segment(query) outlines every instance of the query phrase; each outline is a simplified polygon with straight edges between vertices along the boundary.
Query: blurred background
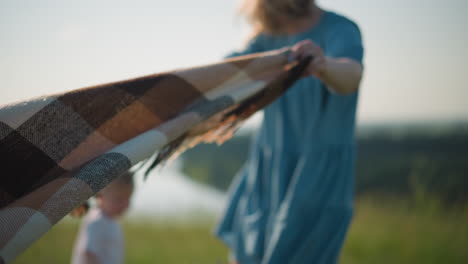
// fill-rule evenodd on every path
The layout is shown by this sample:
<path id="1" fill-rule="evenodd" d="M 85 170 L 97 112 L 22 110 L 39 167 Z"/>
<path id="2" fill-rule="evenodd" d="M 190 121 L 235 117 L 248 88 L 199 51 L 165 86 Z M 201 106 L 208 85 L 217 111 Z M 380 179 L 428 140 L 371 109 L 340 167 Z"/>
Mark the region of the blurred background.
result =
<path id="1" fill-rule="evenodd" d="M 468 263 L 468 71 L 468 37 L 467 22 L 468 2 L 464 0 L 393 0 L 317 0 L 321 6 L 348 16 L 358 23 L 363 34 L 365 49 L 365 75 L 361 88 L 358 115 L 358 160 L 356 186 L 356 213 L 341 258 L 341 263 Z M 238 0 L 161 1 L 157 0 L 109 1 L 2 0 L 0 4 L 0 105 L 43 95 L 66 91 L 87 86 L 218 61 L 228 52 L 243 47 L 250 28 L 237 14 Z M 128 263 L 226 263 L 227 248 L 210 234 L 222 209 L 229 183 L 246 158 L 249 143 L 263 117 L 260 112 L 249 120 L 234 139 L 221 146 L 203 145 L 189 151 L 175 162 L 153 172 L 145 182 L 140 174 L 131 209 L 123 221 L 126 238 L 126 259 Z M 80 221 L 67 217 L 17 259 L 16 263 L 68 263 Z"/>

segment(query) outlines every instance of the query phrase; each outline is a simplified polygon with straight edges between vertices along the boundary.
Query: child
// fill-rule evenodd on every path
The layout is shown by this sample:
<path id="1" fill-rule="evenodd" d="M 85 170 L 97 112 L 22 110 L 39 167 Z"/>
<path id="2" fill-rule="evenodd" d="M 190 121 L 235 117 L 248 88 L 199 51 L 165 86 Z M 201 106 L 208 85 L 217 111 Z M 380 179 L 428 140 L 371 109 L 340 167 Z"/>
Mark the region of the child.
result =
<path id="1" fill-rule="evenodd" d="M 120 226 L 116 220 L 119 217 L 125 212 L 129 205 L 129 201 L 133 190 L 133 181 L 131 172 L 128 172 L 116 179 L 96 195 L 97 208 L 93 208 L 87 213 L 78 235 L 75 245 L 72 260 L 72 264 L 110 263 L 114 264 L 123 263 L 123 258 L 124 244 L 122 231 Z"/>
<path id="2" fill-rule="evenodd" d="M 287 263 L 291 264 L 314 263 L 336 264 L 353 212 L 353 180 L 355 153 L 354 135 L 355 119 L 359 86 L 363 71 L 362 63 L 363 49 L 359 28 L 354 22 L 343 16 L 320 8 L 314 0 L 245 0 L 246 7 L 243 11 L 253 26 L 253 36 L 245 50 L 231 55 L 242 55 L 292 46 L 293 58 L 311 54 L 314 58 L 306 73 L 307 77 L 300 80 L 286 93 L 265 109 L 263 123 L 252 146 L 249 159 L 231 187 L 227 208 L 215 232 L 230 248 L 234 261 L 244 264 L 266 264 Z"/>

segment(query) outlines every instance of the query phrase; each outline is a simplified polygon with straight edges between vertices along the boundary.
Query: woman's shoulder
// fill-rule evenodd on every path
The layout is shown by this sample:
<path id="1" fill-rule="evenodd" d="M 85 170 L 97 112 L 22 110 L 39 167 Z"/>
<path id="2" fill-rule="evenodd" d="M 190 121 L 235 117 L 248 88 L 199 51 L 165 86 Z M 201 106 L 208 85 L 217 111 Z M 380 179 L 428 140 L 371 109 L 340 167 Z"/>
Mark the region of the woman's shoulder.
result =
<path id="1" fill-rule="evenodd" d="M 325 11 L 326 20 L 325 24 L 329 27 L 337 28 L 344 27 L 354 27 L 359 30 L 359 27 L 357 23 L 352 19 L 342 14 L 334 12 L 335 11 Z"/>

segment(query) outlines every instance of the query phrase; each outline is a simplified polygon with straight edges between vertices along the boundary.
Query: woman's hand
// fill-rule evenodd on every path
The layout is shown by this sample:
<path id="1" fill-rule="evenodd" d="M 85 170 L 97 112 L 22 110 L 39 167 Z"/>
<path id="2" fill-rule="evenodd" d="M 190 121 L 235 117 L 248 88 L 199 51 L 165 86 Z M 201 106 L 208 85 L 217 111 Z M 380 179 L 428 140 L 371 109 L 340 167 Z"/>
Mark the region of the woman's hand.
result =
<path id="1" fill-rule="evenodd" d="M 320 47 L 311 40 L 303 40 L 294 45 L 291 49 L 292 53 L 291 55 L 294 59 L 298 59 L 303 58 L 312 55 L 313 59 L 304 73 L 305 76 L 314 76 L 320 79 L 322 75 L 326 69 L 326 59 L 324 53 Z"/>

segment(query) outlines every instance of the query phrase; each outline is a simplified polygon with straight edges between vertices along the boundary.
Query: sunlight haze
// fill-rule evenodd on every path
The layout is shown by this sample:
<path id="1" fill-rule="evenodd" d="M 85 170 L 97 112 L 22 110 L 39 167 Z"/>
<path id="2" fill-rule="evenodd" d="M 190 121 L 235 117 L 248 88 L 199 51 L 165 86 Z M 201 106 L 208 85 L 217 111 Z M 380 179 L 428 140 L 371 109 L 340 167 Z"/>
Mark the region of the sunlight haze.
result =
<path id="1" fill-rule="evenodd" d="M 2 81 L 0 105 L 39 96 L 128 78 L 217 61 L 225 54 L 242 46 L 248 33 L 248 27 L 236 13 L 237 1 L 231 0 L 172 1 L 140 0 L 129 2 L 125 1 L 35 1 L 31 0 L 17 1 L 0 1 L 0 77 Z M 468 40 L 465 13 L 468 9 L 468 2 L 461 0 L 435 1 L 329 0 L 320 0 L 319 4 L 323 7 L 346 15 L 358 23 L 362 31 L 365 48 L 365 76 L 362 84 L 358 119 L 362 122 L 467 120 L 468 110 L 466 103 L 468 96 L 467 52 Z"/>

